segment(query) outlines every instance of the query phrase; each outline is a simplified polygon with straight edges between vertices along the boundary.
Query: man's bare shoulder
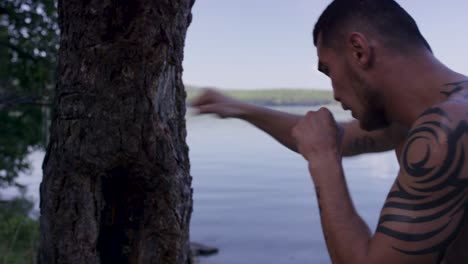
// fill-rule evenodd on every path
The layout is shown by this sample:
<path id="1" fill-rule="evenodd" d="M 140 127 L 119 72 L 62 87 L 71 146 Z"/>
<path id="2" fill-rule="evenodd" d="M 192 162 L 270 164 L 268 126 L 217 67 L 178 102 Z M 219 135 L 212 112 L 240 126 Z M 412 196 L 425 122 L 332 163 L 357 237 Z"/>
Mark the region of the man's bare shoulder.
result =
<path id="1" fill-rule="evenodd" d="M 377 231 L 385 239 L 398 251 L 409 256 L 434 256 L 439 262 L 445 257 L 460 253 L 458 246 L 468 241 L 467 232 L 460 232 L 468 227 L 468 165 L 466 161 L 468 156 L 468 103 L 460 96 L 452 97 L 437 105 L 432 106 L 422 113 L 414 123 L 407 136 L 400 160 L 401 170 L 383 208 Z"/>
<path id="2" fill-rule="evenodd" d="M 468 150 L 468 89 L 461 89 L 442 102 L 427 109 L 422 113 L 414 123 L 407 136 L 403 158 L 412 160 L 431 154 L 434 161 L 443 162 L 456 156 L 460 156 L 464 164 L 465 154 L 465 150 Z"/>
<path id="3" fill-rule="evenodd" d="M 444 101 L 432 107 L 422 114 L 426 116 L 432 112 L 429 110 L 439 109 L 441 113 L 445 113 L 444 117 L 454 122 L 460 122 L 464 120 L 466 122 L 468 119 L 468 80 L 454 83 L 449 83 L 443 86 L 440 92 L 445 98 Z"/>
<path id="4" fill-rule="evenodd" d="M 466 128 L 466 124 L 468 121 L 468 87 L 464 88 L 460 86 L 449 92 L 443 90 L 440 92 L 448 97 L 445 100 L 438 104 L 432 106 L 424 111 L 413 124 L 412 130 L 417 129 L 418 127 L 430 125 L 437 126 L 444 131 L 449 132 L 449 130 L 458 128 L 459 129 Z"/>

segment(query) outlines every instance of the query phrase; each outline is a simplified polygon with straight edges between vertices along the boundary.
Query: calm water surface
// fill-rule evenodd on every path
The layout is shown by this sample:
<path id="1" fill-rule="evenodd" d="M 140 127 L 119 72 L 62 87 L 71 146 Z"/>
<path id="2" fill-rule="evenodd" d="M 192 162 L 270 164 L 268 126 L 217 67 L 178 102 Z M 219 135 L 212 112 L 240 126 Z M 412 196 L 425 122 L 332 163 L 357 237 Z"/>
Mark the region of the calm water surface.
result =
<path id="1" fill-rule="evenodd" d="M 188 118 L 188 141 L 190 148 L 194 193 L 194 210 L 192 218 L 191 233 L 192 240 L 219 247 L 220 251 L 218 255 L 201 259 L 201 264 L 276 263 L 330 263 L 323 238 L 313 184 L 308 172 L 305 160 L 299 155 L 283 147 L 271 138 L 247 123 L 237 120 L 223 120 L 208 116 Z M 374 231 L 380 209 L 398 171 L 398 165 L 392 152 L 344 159 L 344 165 L 348 184 L 357 210 Z M 350 115 L 332 106 L 337 120 L 350 120 Z M 303 113 L 308 109 L 295 107 L 282 109 L 290 112 Z"/>
<path id="2" fill-rule="evenodd" d="M 189 111 L 187 123 L 194 193 L 194 208 L 191 227 L 191 240 L 217 247 L 221 250 L 217 255 L 200 259 L 202 264 L 228 264 L 251 263 L 260 264 L 303 263 L 330 263 L 323 238 L 313 184 L 308 172 L 306 163 L 302 157 L 281 146 L 268 136 L 247 123 L 237 120 L 223 120 L 208 116 L 194 116 Z M 357 209 L 373 230 L 376 225 L 379 211 L 398 170 L 396 159 L 392 152 L 368 155 L 344 159 L 345 171 L 349 187 Z M 41 163 L 44 155 L 40 152 L 31 154 L 32 168 L 31 175 L 22 175 L 19 180 L 29 186 L 27 195 L 38 202 L 38 189 L 41 179 Z M 337 120 L 350 119 L 349 114 L 331 106 Z M 290 112 L 304 113 L 309 109 L 298 107 L 280 109 Z M 13 196 L 14 192 L 10 190 L 2 193 L 4 197 Z"/>

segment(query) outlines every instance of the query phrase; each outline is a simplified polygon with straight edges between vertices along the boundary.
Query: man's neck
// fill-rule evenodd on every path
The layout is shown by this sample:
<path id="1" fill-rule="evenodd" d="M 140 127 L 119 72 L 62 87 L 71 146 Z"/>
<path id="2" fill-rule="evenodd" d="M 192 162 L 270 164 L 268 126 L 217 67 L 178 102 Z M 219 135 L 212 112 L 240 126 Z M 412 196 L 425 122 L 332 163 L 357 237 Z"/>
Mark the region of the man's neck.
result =
<path id="1" fill-rule="evenodd" d="M 399 58 L 394 60 L 394 64 L 389 65 L 387 77 L 384 81 L 383 98 L 388 120 L 394 123 L 398 123 L 410 128 L 418 117 L 427 109 L 446 100 L 448 97 L 441 92 L 445 84 L 458 81 L 467 80 L 468 78 L 451 70 L 431 55 L 426 54 L 422 56 L 417 56 L 410 58 Z"/>

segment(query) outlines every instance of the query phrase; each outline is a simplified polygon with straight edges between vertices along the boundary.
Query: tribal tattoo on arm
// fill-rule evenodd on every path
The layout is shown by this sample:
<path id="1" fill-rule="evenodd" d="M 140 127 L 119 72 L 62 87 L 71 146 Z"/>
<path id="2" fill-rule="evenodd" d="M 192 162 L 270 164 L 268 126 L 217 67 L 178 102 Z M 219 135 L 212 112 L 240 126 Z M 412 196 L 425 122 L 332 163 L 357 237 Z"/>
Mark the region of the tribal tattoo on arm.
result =
<path id="1" fill-rule="evenodd" d="M 375 139 L 369 136 L 362 136 L 352 140 L 348 146 L 349 149 L 351 153 L 365 153 L 372 152 L 376 151 L 377 145 Z"/>
<path id="2" fill-rule="evenodd" d="M 459 118 L 450 117 L 442 108 L 436 107 L 428 110 L 420 116 L 415 127 L 410 131 L 400 160 L 401 168 L 400 173 L 392 190 L 389 194 L 383 208 L 376 232 L 381 234 L 390 239 L 390 247 L 401 254 L 415 256 L 436 255 L 438 264 L 442 260 L 447 249 L 456 239 L 461 230 L 468 221 L 468 166 L 467 162 L 468 138 L 468 125 L 465 117 Z M 459 84 L 455 84 L 452 92 L 456 92 Z"/>
<path id="3" fill-rule="evenodd" d="M 366 131 L 362 131 L 358 124 L 357 125 L 359 128 L 349 126 L 345 128 L 345 139 L 343 143 L 343 154 L 346 156 L 350 156 L 357 155 L 365 153 L 370 153 L 381 152 L 390 150 L 395 149 L 400 142 L 404 140 L 408 131 L 399 125 L 395 124 L 387 128 L 375 131 L 370 132 Z"/>
<path id="4" fill-rule="evenodd" d="M 468 84 L 468 80 L 463 80 L 465 81 L 461 81 L 452 83 L 448 83 L 443 86 L 441 93 L 442 94 L 448 97 L 449 97 L 463 90 Z M 466 100 L 466 96 L 465 94 L 465 98 Z"/>

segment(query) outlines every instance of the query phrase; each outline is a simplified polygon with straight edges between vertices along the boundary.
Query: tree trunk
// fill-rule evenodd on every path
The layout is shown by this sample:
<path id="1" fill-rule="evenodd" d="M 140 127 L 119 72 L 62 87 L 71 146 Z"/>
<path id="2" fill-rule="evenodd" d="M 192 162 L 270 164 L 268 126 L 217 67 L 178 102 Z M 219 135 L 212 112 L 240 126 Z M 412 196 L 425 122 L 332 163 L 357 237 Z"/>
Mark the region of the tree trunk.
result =
<path id="1" fill-rule="evenodd" d="M 44 176 L 41 186 L 41 233 L 39 259 L 42 264 L 65 263 L 69 264 L 108 263 L 189 263 L 189 224 L 192 207 L 192 194 L 185 126 L 185 93 L 181 77 L 184 42 L 187 28 L 190 23 L 193 0 L 59 0 L 59 13 L 61 33 L 57 86 L 50 140 L 43 166 Z"/>

